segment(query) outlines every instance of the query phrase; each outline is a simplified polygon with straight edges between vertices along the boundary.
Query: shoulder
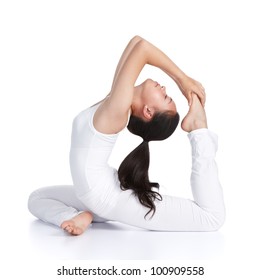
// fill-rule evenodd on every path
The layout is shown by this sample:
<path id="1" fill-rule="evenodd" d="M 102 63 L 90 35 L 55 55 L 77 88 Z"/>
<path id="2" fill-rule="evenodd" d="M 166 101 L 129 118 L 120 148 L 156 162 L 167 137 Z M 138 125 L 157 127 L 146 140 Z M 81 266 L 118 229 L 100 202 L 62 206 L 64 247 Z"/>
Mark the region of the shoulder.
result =
<path id="1" fill-rule="evenodd" d="M 127 125 L 129 117 L 129 109 L 124 112 L 121 111 L 119 107 L 118 109 L 115 107 L 109 106 L 109 98 L 105 100 L 97 106 L 95 111 L 93 115 L 93 125 L 96 130 L 101 133 L 108 134 L 116 134 L 123 130 Z"/>

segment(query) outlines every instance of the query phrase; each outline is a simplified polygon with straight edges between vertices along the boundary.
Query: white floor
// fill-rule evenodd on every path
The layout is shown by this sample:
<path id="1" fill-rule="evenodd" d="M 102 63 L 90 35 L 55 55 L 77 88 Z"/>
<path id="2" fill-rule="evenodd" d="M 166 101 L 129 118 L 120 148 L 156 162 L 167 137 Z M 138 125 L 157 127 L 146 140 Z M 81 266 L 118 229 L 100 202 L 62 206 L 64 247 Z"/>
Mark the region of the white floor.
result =
<path id="1" fill-rule="evenodd" d="M 38 257 L 60 259 L 83 259 L 88 260 L 111 259 L 123 260 L 128 259 L 152 260 L 173 259 L 213 259 L 223 256 L 225 239 L 221 232 L 204 233 L 162 232 L 156 232 L 148 231 L 113 222 L 92 224 L 88 230 L 83 235 L 75 237 L 71 236 L 54 226 L 46 224 L 38 220 L 33 220 L 29 222 L 29 237 L 32 253 Z"/>
<path id="2" fill-rule="evenodd" d="M 258 260 L 255 256 L 260 248 L 257 227 L 253 228 L 252 220 L 248 217 L 236 216 L 228 217 L 226 223 L 219 232 L 152 232 L 116 223 L 97 223 L 92 225 L 83 235 L 75 237 L 69 235 L 59 228 L 42 222 L 34 218 L 24 206 L 25 199 L 17 200 L 17 207 L 20 211 L 12 209 L 6 215 L 2 215 L 2 228 L 0 241 L 1 255 L 4 261 L 1 267 L 1 273 L 7 279 L 24 279 L 24 274 L 39 279 L 57 279 L 56 269 L 62 266 L 70 267 L 81 266 L 81 267 L 119 265 L 123 262 L 126 267 L 133 265 L 139 267 L 148 262 L 148 266 L 152 264 L 165 266 L 180 264 L 185 267 L 203 265 L 207 271 L 208 279 L 232 278 L 232 275 L 254 276 L 258 266 Z"/>

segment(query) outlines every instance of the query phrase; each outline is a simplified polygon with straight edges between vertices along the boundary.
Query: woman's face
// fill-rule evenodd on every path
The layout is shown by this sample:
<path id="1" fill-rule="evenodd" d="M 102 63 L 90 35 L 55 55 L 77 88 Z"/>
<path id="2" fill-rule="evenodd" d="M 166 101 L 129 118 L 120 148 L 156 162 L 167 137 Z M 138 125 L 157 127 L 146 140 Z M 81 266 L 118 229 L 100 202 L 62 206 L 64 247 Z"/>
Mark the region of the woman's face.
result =
<path id="1" fill-rule="evenodd" d="M 147 79 L 143 84 L 142 99 L 145 104 L 149 107 L 151 107 L 155 110 L 160 112 L 169 111 L 173 112 L 173 114 L 177 113 L 177 111 L 175 103 L 172 99 L 172 98 L 167 95 L 165 86 L 161 86 L 158 82 L 154 81 L 151 79 Z"/>

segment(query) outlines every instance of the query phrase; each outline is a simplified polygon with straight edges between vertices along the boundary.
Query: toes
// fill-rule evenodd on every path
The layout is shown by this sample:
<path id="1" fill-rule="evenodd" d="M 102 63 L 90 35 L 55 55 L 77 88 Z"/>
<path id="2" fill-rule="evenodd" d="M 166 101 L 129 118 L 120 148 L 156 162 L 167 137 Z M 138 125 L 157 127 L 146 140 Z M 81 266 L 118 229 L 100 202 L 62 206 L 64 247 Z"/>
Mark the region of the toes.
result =
<path id="1" fill-rule="evenodd" d="M 70 232 L 71 230 L 70 226 L 66 226 L 64 229 L 65 231 Z"/>
<path id="2" fill-rule="evenodd" d="M 80 228 L 76 228 L 74 231 L 74 235 L 79 235 L 83 233 L 83 232 Z"/>
<path id="3" fill-rule="evenodd" d="M 78 227 L 76 227 L 70 224 L 66 224 L 68 225 L 63 225 L 63 230 L 64 230 L 70 234 L 74 235 L 78 235 L 82 234 L 83 230 Z"/>
<path id="4" fill-rule="evenodd" d="M 68 225 L 63 228 L 63 229 L 69 233 L 72 233 L 73 229 L 74 228 L 70 225 Z"/>
<path id="5" fill-rule="evenodd" d="M 61 228 L 64 229 L 69 226 L 70 226 L 71 222 L 70 224 L 70 221 L 65 221 L 61 224 Z"/>

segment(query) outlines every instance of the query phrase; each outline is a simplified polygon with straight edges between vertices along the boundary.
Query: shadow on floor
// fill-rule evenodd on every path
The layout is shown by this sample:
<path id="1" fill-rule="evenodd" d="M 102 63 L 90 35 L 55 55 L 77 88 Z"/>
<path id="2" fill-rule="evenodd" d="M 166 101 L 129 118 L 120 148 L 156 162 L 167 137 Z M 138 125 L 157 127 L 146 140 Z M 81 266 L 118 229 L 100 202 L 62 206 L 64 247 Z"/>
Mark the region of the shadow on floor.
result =
<path id="1" fill-rule="evenodd" d="M 31 246 L 32 253 L 37 257 L 51 259 L 49 258 L 60 259 L 87 259 L 91 260 L 114 259 L 123 260 L 127 259 L 136 260 L 189 259 L 195 259 L 199 260 L 206 259 L 216 259 L 221 257 L 224 252 L 224 236 L 219 232 L 161 232 L 149 231 L 114 222 L 100 223 L 94 223 L 82 236 L 71 236 L 57 227 L 35 220 L 29 224 L 29 242 Z"/>

